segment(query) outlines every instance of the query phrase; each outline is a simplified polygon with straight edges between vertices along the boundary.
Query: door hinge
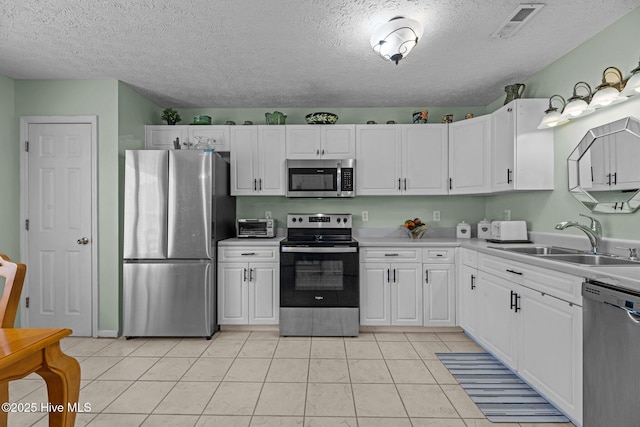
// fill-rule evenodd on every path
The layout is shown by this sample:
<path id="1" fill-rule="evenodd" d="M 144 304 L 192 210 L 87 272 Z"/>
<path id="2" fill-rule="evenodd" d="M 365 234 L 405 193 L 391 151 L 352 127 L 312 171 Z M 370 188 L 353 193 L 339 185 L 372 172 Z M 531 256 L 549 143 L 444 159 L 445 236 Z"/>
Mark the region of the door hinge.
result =
<path id="1" fill-rule="evenodd" d="M 26 308 L 29 308 L 30 303 L 30 299 L 31 298 L 27 297 L 25 299 L 25 304 Z"/>
<path id="2" fill-rule="evenodd" d="M 25 222 L 25 228 L 28 232 L 29 228 L 29 221 L 30 223 L 29 219 L 26 219 Z"/>
<path id="3" fill-rule="evenodd" d="M 25 152 L 29 152 L 29 141 L 25 141 Z"/>

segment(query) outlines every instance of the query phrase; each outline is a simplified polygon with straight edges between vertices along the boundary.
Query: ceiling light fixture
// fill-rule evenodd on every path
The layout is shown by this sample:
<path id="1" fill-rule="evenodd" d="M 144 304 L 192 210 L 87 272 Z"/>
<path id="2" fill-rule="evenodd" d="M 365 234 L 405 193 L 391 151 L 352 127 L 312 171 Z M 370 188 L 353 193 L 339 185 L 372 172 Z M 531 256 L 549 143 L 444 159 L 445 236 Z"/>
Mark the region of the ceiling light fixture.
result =
<path id="1" fill-rule="evenodd" d="M 589 103 L 589 107 L 594 109 L 610 105 L 624 101 L 628 99 L 627 97 L 620 94 L 620 92 L 624 87 L 625 82 L 619 69 L 615 67 L 607 67 L 603 72 L 602 83 L 596 87 L 596 91 L 593 95 L 591 102 Z"/>
<path id="2" fill-rule="evenodd" d="M 591 101 L 592 93 L 591 87 L 586 82 L 580 81 L 574 85 L 573 96 L 569 98 L 561 116 L 564 119 L 571 119 L 586 115 L 594 112 L 596 110 L 589 107 L 589 102 Z M 578 95 L 577 93 L 578 89 L 586 89 L 587 93 L 586 95 Z"/>
<path id="3" fill-rule="evenodd" d="M 639 95 L 640 93 L 640 60 L 639 65 L 631 71 L 631 76 L 626 83 L 624 89 L 621 93 L 622 96 L 626 96 Z"/>
<path id="4" fill-rule="evenodd" d="M 537 128 L 538 129 L 545 129 L 552 128 L 556 126 L 568 123 L 569 119 L 564 119 L 560 116 L 566 104 L 565 100 L 562 96 L 558 95 L 554 95 L 549 98 L 549 108 L 545 112 L 545 114 Z M 557 107 L 553 107 L 552 103 L 555 100 L 559 100 L 562 104 L 559 112 Z"/>
<path id="5" fill-rule="evenodd" d="M 423 34 L 423 27 L 418 21 L 399 16 L 393 18 L 389 21 L 378 28 L 373 34 L 370 41 L 374 52 L 386 60 L 392 61 L 397 65 L 399 61 L 408 55 L 418 42 Z"/>

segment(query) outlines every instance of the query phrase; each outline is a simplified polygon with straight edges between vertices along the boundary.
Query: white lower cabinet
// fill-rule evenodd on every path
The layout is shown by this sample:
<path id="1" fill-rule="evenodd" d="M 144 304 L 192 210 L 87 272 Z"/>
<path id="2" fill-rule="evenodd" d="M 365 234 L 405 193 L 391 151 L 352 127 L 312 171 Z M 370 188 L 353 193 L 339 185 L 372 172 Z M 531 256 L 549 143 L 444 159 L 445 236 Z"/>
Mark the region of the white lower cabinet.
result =
<path id="1" fill-rule="evenodd" d="M 219 260 L 234 260 L 230 262 L 218 262 L 217 289 L 218 323 L 222 325 L 239 324 L 279 324 L 279 263 L 277 259 L 277 249 L 271 250 L 255 250 L 248 248 L 229 247 L 219 249 Z M 269 258 L 271 262 L 260 262 L 260 258 Z M 235 262 L 234 258 L 239 260 L 243 262 Z M 275 262 L 271 261 L 276 256 Z"/>
<path id="2" fill-rule="evenodd" d="M 478 333 L 480 306 L 479 304 L 478 275 L 477 268 L 467 265 L 461 265 L 460 274 L 457 286 L 459 301 L 459 325 L 472 336 L 475 337 Z"/>
<path id="3" fill-rule="evenodd" d="M 422 326 L 422 304 L 421 263 L 389 263 L 385 264 L 361 262 L 360 300 L 361 304 L 360 309 L 361 325 L 389 325 Z"/>
<path id="4" fill-rule="evenodd" d="M 402 326 L 455 326 L 455 279 L 454 248 L 401 248 L 367 247 L 361 249 L 360 280 L 360 316 L 362 325 L 375 326 L 397 325 Z"/>
<path id="5" fill-rule="evenodd" d="M 581 423 L 582 419 L 582 307 L 577 304 L 574 297 L 567 291 L 567 283 L 580 287 L 581 278 L 559 273 L 555 274 L 548 270 L 487 255 L 478 254 L 478 274 L 474 291 L 463 292 L 467 285 L 461 283 L 461 311 L 466 307 L 470 314 L 461 317 L 461 326 L 477 339 L 480 344 L 506 364 L 572 418 Z M 477 291 L 474 311 L 471 293 Z M 467 274 L 473 275 L 471 267 L 465 265 Z M 508 280 L 507 275 L 514 273 L 514 280 Z M 490 273 L 483 270 L 484 266 L 489 266 Z M 503 271 L 504 277 L 496 276 Z"/>

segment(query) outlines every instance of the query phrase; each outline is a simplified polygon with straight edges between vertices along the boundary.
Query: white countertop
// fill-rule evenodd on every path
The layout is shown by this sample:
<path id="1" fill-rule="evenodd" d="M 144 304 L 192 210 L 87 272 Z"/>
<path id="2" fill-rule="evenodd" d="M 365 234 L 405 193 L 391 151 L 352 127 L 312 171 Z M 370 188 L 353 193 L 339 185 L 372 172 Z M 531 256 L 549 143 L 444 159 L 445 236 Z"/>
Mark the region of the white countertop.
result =
<path id="1" fill-rule="evenodd" d="M 461 245 L 462 247 L 520 262 L 585 278 L 602 282 L 618 287 L 640 292 L 640 265 L 636 266 L 586 266 L 559 261 L 555 261 L 545 258 L 511 252 L 500 249 L 494 249 L 490 247 L 500 247 L 505 248 L 519 246 L 536 246 L 536 244 L 501 244 L 489 243 L 482 239 L 472 239 L 464 241 Z"/>
<path id="2" fill-rule="evenodd" d="M 220 246 L 278 246 L 285 236 L 278 236 L 273 238 L 231 238 L 219 241 L 218 244 Z"/>

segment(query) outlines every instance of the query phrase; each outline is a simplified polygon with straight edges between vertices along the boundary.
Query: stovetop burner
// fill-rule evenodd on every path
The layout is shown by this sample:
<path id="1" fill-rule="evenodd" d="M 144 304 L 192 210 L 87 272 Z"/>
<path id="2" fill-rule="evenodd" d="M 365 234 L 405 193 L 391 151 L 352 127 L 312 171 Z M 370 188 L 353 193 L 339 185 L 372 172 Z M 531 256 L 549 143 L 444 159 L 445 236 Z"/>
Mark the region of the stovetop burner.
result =
<path id="1" fill-rule="evenodd" d="M 288 244 L 320 246 L 341 245 L 352 245 L 357 243 L 352 237 L 352 214 L 289 214 L 287 217 L 287 238 L 283 243 Z"/>

